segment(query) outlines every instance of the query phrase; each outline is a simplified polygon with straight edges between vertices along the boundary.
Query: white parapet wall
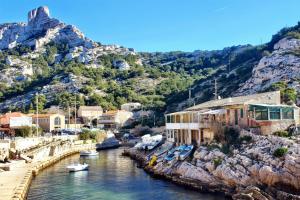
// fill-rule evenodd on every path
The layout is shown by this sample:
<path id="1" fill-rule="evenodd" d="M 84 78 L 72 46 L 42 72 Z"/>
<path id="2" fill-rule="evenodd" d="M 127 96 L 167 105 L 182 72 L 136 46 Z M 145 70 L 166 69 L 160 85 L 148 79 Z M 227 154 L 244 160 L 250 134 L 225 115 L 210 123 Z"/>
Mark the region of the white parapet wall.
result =
<path id="1" fill-rule="evenodd" d="M 60 140 L 65 141 L 69 140 L 70 141 L 74 141 L 78 139 L 78 136 L 76 135 L 67 135 L 65 136 L 61 136 L 45 137 L 41 137 L 23 138 L 15 138 L 15 140 L 11 141 L 10 149 L 11 148 L 13 148 L 19 151 L 27 150 L 34 147 L 47 142 L 51 142 L 55 140 Z"/>
<path id="2" fill-rule="evenodd" d="M 200 127 L 198 123 L 166 123 L 166 129 L 189 129 L 198 130 Z"/>
<path id="3" fill-rule="evenodd" d="M 0 140 L 0 161 L 4 161 L 4 159 L 9 157 L 9 156 L 10 140 Z"/>

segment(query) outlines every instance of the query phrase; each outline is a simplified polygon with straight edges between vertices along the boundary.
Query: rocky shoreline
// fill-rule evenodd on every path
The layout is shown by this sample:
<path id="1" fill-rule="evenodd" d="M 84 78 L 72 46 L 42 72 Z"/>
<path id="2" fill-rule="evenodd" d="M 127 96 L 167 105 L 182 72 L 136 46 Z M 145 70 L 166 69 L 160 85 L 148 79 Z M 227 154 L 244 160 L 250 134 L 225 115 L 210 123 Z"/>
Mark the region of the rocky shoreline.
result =
<path id="1" fill-rule="evenodd" d="M 144 171 L 145 171 L 153 177 L 163 179 L 168 181 L 172 181 L 174 183 L 187 188 L 199 191 L 206 193 L 217 193 L 218 195 L 230 197 L 233 194 L 230 192 L 230 188 L 223 185 L 219 185 L 219 187 L 211 186 L 209 186 L 201 182 L 196 181 L 195 179 L 180 177 L 180 175 L 178 174 L 169 174 L 156 170 L 155 169 L 148 166 L 148 161 L 146 160 L 147 154 L 141 151 L 135 150 L 137 149 L 125 149 L 122 155 L 125 156 L 129 157 L 137 162 L 137 166 L 144 169 Z"/>
<path id="2" fill-rule="evenodd" d="M 168 180 L 185 187 L 194 189 L 201 192 L 208 192 L 220 194 L 232 199 L 259 200 L 271 200 L 275 199 L 286 200 L 300 200 L 300 144 L 297 138 L 292 139 L 273 136 L 258 136 L 244 131 L 241 136 L 251 136 L 251 141 L 241 145 L 240 149 L 234 149 L 232 154 L 227 155 L 223 153 L 217 148 L 212 149 L 210 146 L 202 146 L 197 149 L 193 155 L 193 158 L 189 158 L 185 161 L 177 161 L 171 164 L 168 164 L 159 159 L 155 166 L 149 168 L 147 158 L 155 152 L 142 151 L 132 148 L 124 150 L 124 155 L 129 157 L 138 162 L 139 166 L 152 176 Z M 276 149 L 282 147 L 288 147 L 288 152 L 284 157 L 276 158 L 273 154 Z"/>

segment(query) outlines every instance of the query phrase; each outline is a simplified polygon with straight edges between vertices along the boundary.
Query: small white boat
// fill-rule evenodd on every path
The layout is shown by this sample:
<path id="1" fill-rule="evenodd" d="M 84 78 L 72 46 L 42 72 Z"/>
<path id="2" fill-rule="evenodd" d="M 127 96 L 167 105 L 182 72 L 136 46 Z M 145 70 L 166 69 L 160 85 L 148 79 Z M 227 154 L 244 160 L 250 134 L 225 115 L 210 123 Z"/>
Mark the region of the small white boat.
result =
<path id="1" fill-rule="evenodd" d="M 80 156 L 97 156 L 98 154 L 98 152 L 96 151 L 81 151 L 80 154 Z"/>
<path id="2" fill-rule="evenodd" d="M 182 161 L 186 159 L 191 153 L 194 147 L 193 145 L 188 145 L 180 152 L 179 156 L 179 160 L 183 160 Z"/>
<path id="3" fill-rule="evenodd" d="M 67 166 L 67 168 L 69 171 L 70 172 L 83 171 L 88 169 L 89 165 L 85 163 L 83 164 L 81 164 L 77 163 L 79 164 L 74 164 Z"/>

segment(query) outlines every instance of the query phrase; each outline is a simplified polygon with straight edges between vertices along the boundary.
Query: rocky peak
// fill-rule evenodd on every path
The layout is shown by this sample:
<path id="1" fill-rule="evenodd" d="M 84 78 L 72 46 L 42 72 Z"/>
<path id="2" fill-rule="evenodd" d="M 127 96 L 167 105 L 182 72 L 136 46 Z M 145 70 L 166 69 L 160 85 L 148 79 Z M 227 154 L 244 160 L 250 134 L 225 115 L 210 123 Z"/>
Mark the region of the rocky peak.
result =
<path id="1" fill-rule="evenodd" d="M 57 19 L 54 19 L 50 17 L 50 12 L 48 8 L 49 7 L 43 6 L 36 9 L 31 10 L 28 14 L 28 26 L 29 26 L 34 29 L 43 30 L 55 27 L 56 26 L 60 23 Z"/>
<path id="2" fill-rule="evenodd" d="M 29 23 L 35 20 L 40 20 L 49 19 L 50 17 L 50 13 L 48 7 L 44 6 L 40 7 L 36 9 L 31 10 L 28 14 L 28 23 Z"/>
<path id="3" fill-rule="evenodd" d="M 38 50 L 44 48 L 42 47 L 50 42 L 58 43 L 63 42 L 68 43 L 70 47 L 82 46 L 86 48 L 92 48 L 98 45 L 92 41 L 84 36 L 83 33 L 73 26 L 65 24 L 54 18 L 51 18 L 49 9 L 45 6 L 44 6 L 31 10 L 28 14 L 28 24 L 22 23 L 7 23 L 0 26 L 0 50 L 2 49 L 13 48 L 19 45 L 31 46 Z"/>

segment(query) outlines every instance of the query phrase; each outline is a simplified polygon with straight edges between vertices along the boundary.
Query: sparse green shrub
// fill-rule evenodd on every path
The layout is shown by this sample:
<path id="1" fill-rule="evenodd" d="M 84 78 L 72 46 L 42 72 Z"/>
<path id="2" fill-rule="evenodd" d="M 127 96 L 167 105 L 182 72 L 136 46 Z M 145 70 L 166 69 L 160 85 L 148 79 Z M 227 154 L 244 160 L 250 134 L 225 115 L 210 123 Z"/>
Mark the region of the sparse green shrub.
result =
<path id="1" fill-rule="evenodd" d="M 209 144 L 208 146 L 207 144 L 207 149 L 210 151 L 214 149 L 221 149 L 219 148 L 221 147 L 216 144 Z"/>
<path id="2" fill-rule="evenodd" d="M 288 131 L 277 131 L 272 134 L 280 137 L 289 137 L 290 135 Z"/>
<path id="3" fill-rule="evenodd" d="M 230 152 L 230 145 L 228 144 L 224 144 L 221 149 L 221 153 L 222 152 L 225 154 L 229 154 Z"/>
<path id="4" fill-rule="evenodd" d="M 288 148 L 283 147 L 279 147 L 281 148 L 277 148 L 274 152 L 273 155 L 276 157 L 282 157 L 288 152 Z"/>
<path id="5" fill-rule="evenodd" d="M 15 136 L 23 137 L 27 137 L 32 136 L 32 128 L 28 126 L 26 127 L 24 127 L 20 129 L 16 129 L 15 132 Z"/>
<path id="6" fill-rule="evenodd" d="M 229 127 L 230 128 L 226 128 L 224 132 L 225 140 L 227 143 L 227 144 L 231 145 L 231 144 L 233 145 L 238 143 L 239 139 L 239 131 L 236 129 Z"/>
<path id="7" fill-rule="evenodd" d="M 88 140 L 89 138 L 89 133 L 87 132 L 83 132 L 79 134 L 79 139 L 82 140 Z"/>
<path id="8" fill-rule="evenodd" d="M 286 82 L 281 81 L 279 82 L 274 83 L 265 91 L 275 91 L 280 90 L 281 94 L 281 98 L 284 103 L 290 104 L 295 103 L 295 102 L 297 98 L 297 93 L 296 89 L 292 88 L 290 88 Z"/>
<path id="9" fill-rule="evenodd" d="M 222 162 L 222 159 L 218 157 L 219 158 L 214 158 L 213 161 L 213 163 L 216 169 Z"/>
<path id="10" fill-rule="evenodd" d="M 244 142 L 244 141 L 248 143 L 252 141 L 252 137 L 247 135 L 245 136 L 240 137 L 240 141 L 243 142 Z"/>
<path id="11" fill-rule="evenodd" d="M 83 128 L 82 133 L 79 134 L 79 139 L 82 140 L 92 140 L 94 142 L 98 141 L 96 142 L 103 141 L 105 139 L 106 135 L 104 132 L 96 131 L 92 131 L 88 129 L 84 129 Z"/>

